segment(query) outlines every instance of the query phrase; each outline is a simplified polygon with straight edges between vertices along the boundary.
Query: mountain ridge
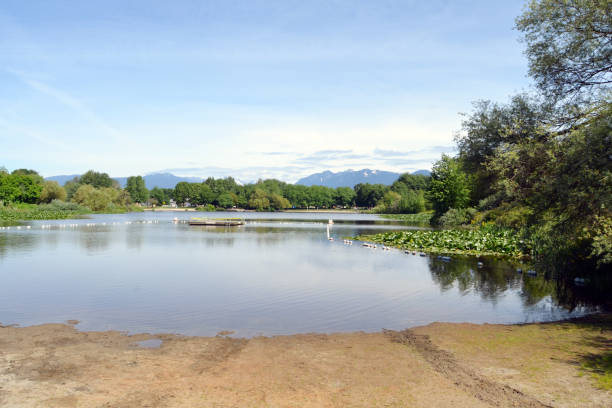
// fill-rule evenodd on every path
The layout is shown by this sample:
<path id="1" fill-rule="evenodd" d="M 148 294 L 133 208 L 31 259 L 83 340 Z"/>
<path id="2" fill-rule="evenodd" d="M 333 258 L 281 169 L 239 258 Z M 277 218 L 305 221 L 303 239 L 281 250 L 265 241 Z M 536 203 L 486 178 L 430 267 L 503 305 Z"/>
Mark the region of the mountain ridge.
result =
<path id="1" fill-rule="evenodd" d="M 317 185 L 334 188 L 341 187 L 353 187 L 360 183 L 381 184 L 390 185 L 399 178 L 402 173 L 368 169 L 354 170 L 351 169 L 334 173 L 328 170 L 301 178 L 295 184 L 310 186 Z M 429 170 L 417 170 L 411 174 L 431 175 Z"/>
<path id="2" fill-rule="evenodd" d="M 313 185 L 320 185 L 333 188 L 342 187 L 353 187 L 357 184 L 361 183 L 380 184 L 391 185 L 394 181 L 398 179 L 401 173 L 371 169 L 354 170 L 351 169 L 338 172 L 334 172 L 327 170 L 304 177 L 298 180 L 295 184 L 310 186 Z M 206 179 L 199 177 L 187 177 L 177 176 L 171 173 L 165 172 L 149 173 L 143 177 L 146 186 L 149 190 L 155 187 L 164 188 L 174 188 L 178 182 L 193 182 L 200 183 Z M 81 176 L 78 174 L 70 175 L 59 175 L 47 177 L 44 179 L 58 182 L 61 186 L 76 177 Z M 120 185 L 121 187 L 125 187 L 128 177 L 113 177 Z M 410 174 L 417 174 L 430 175 L 430 170 L 418 170 Z"/>

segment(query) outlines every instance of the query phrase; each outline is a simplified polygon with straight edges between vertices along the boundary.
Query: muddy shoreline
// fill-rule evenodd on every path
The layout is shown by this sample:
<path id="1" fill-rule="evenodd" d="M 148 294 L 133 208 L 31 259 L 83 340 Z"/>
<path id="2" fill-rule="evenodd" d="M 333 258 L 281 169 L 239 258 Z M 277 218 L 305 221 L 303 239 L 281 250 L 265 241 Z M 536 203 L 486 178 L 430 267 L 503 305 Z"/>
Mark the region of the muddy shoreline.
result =
<path id="1" fill-rule="evenodd" d="M 437 323 L 402 331 L 386 331 L 375 333 L 302 334 L 270 337 L 232 338 L 226 332 L 213 337 L 193 337 L 170 334 L 153 335 L 143 334 L 127 335 L 118 331 L 80 332 L 72 324 L 50 324 L 26 327 L 0 326 L 0 407 L 220 407 L 497 407 L 612 407 L 612 392 L 605 387 L 606 356 L 612 355 L 612 315 L 601 314 L 561 322 L 517 325 Z M 592 362 L 605 361 L 599 367 Z M 147 341 L 158 338 L 162 343 Z"/>

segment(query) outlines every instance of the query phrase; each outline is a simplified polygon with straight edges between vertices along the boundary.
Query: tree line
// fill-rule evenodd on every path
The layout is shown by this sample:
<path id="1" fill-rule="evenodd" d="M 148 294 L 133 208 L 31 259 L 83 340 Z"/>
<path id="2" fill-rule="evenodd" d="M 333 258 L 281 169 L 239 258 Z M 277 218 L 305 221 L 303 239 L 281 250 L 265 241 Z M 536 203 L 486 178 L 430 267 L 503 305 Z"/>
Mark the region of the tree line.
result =
<path id="1" fill-rule="evenodd" d="M 222 208 L 230 208 L 235 207 L 262 211 L 295 208 L 348 208 L 352 207 L 373 208 L 378 212 L 413 213 L 423 211 L 426 207 L 425 193 L 429 184 L 429 176 L 404 174 L 390 186 L 364 183 L 351 187 L 330 188 L 323 186 L 310 186 L 296 185 L 273 179 L 263 180 L 245 185 L 238 184 L 233 177 L 215 179 L 211 177 L 200 183 L 180 182 L 173 188 L 155 188 L 148 190 L 141 176 L 128 177 L 125 188 L 121 188 L 118 183 L 106 173 L 91 170 L 80 176 L 68 181 L 62 187 L 56 181 L 46 181 L 34 170 L 19 169 L 9 173 L 5 170 L 0 170 L 0 202 L 9 203 L 48 203 L 54 200 L 75 202 L 96 211 L 101 211 L 128 206 L 133 203 L 143 204 L 153 206 L 168 205 L 172 200 L 180 206 L 202 206 Z"/>

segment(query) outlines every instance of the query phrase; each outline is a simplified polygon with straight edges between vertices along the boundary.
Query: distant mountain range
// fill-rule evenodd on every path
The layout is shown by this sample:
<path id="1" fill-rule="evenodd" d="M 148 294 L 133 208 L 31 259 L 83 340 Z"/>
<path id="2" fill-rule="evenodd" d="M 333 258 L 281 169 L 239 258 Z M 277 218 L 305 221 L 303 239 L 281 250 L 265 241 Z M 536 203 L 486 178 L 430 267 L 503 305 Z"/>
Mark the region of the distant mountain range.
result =
<path id="1" fill-rule="evenodd" d="M 357 184 L 361 183 L 380 184 L 390 185 L 401 175 L 399 173 L 377 170 L 364 169 L 360 170 L 349 170 L 335 173 L 330 171 L 326 171 L 308 176 L 301 179 L 295 183 L 308 186 L 315 185 L 320 185 L 333 188 L 340 187 L 353 187 Z M 170 173 L 154 173 L 143 176 L 147 188 L 151 189 L 155 187 L 164 188 L 174 188 L 178 182 L 201 182 L 205 179 L 197 177 L 184 177 L 176 176 Z M 48 177 L 45 179 L 55 181 L 62 185 L 80 175 L 75 174 L 71 175 L 61 175 Z M 114 177 L 123 188 L 127 182 L 127 177 Z M 430 170 L 418 170 L 411 174 L 417 174 L 430 175 Z"/>
<path id="2" fill-rule="evenodd" d="M 380 184 L 390 185 L 399 178 L 400 173 L 377 170 L 363 169 L 361 170 L 348 170 L 336 173 L 329 171 L 313 174 L 297 181 L 296 184 L 307 185 L 305 186 L 318 185 L 334 188 L 341 187 L 353 187 L 357 184 L 361 183 Z M 430 175 L 429 170 L 418 170 L 411 174 L 417 174 Z"/>
<path id="3" fill-rule="evenodd" d="M 184 177 L 176 176 L 170 173 L 156 173 L 143 176 L 147 188 L 151 189 L 155 187 L 164 188 L 174 188 L 176 184 L 183 181 L 188 182 L 202 182 L 204 179 L 196 177 Z M 45 179 L 55 181 L 62 185 L 66 182 L 71 180 L 75 177 L 79 177 L 80 175 L 73 174 L 75 175 L 61 175 L 49 177 Z M 127 182 L 127 177 L 114 177 L 123 188 Z"/>

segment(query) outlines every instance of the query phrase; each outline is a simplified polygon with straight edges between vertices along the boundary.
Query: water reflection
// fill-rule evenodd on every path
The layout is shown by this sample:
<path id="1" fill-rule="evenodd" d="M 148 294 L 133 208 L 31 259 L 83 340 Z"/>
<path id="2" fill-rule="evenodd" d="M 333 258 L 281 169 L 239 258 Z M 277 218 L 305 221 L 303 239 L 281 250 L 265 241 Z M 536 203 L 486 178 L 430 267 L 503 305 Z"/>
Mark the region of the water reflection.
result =
<path id="1" fill-rule="evenodd" d="M 249 214 L 247 224 L 240 227 L 194 227 L 172 221 L 174 214 L 101 215 L 88 220 L 29 223 L 31 230 L 0 232 L 0 264 L 4 281 L 0 288 L 0 322 L 28 324 L 79 319 L 83 329 L 107 329 L 213 335 L 223 329 L 235 330 L 238 335 L 293 333 L 311 331 L 379 330 L 383 327 L 399 329 L 434 321 L 515 322 L 550 319 L 571 316 L 564 300 L 571 299 L 579 305 L 579 298 L 569 296 L 569 286 L 560 296 L 559 288 L 540 277 L 532 278 L 516 273 L 516 265 L 491 258 L 455 257 L 451 260 L 407 255 L 400 251 L 384 251 L 342 244 L 342 237 L 404 227 L 396 223 L 377 222 L 374 216 L 345 215 L 329 229 L 335 241 L 327 240 L 327 219 L 300 214 L 296 219 Z M 573 313 L 585 312 L 579 306 Z"/>

